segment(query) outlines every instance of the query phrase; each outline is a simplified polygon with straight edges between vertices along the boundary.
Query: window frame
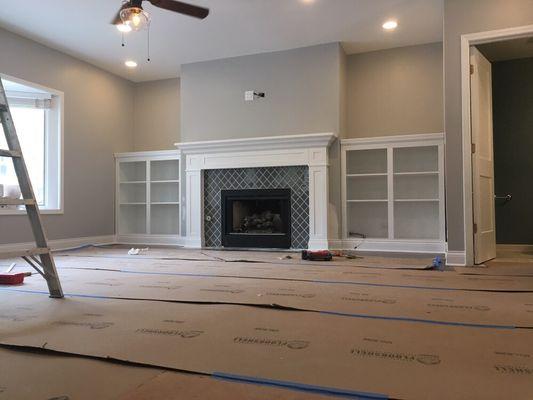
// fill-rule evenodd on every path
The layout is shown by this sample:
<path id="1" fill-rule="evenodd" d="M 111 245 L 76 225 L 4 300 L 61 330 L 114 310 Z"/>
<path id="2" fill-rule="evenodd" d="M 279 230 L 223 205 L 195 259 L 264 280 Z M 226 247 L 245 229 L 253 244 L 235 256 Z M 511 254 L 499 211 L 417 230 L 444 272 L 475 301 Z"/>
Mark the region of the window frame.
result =
<path id="1" fill-rule="evenodd" d="M 44 206 L 39 206 L 41 214 L 64 214 L 64 92 L 5 74 L 0 73 L 0 78 L 23 85 L 47 92 L 52 95 L 52 108 L 45 111 L 45 153 L 44 158 L 45 162 L 44 169 L 45 182 L 44 195 Z M 22 209 L 0 209 L 0 215 L 26 215 L 26 211 L 23 207 Z"/>

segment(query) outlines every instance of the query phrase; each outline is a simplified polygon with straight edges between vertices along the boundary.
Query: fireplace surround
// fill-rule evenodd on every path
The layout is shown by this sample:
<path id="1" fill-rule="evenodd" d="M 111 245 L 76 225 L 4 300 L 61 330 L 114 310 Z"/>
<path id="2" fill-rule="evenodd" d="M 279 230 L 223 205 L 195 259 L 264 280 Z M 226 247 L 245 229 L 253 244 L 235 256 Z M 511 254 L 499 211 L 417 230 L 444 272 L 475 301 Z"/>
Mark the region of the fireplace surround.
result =
<path id="1" fill-rule="evenodd" d="M 334 211 L 330 210 L 329 197 L 329 147 L 336 139 L 336 135 L 331 133 L 276 136 L 255 138 L 176 143 L 180 152 L 183 167 L 182 175 L 185 179 L 184 191 L 181 204 L 184 226 L 182 233 L 185 237 L 184 243 L 187 248 L 206 248 L 206 218 L 208 218 L 204 205 L 205 191 L 204 177 L 214 170 L 280 167 L 306 167 L 307 171 L 309 217 L 306 232 L 309 238 L 307 244 L 307 249 L 322 249 L 329 248 L 329 234 L 330 222 L 334 227 L 339 221 L 333 221 Z"/>

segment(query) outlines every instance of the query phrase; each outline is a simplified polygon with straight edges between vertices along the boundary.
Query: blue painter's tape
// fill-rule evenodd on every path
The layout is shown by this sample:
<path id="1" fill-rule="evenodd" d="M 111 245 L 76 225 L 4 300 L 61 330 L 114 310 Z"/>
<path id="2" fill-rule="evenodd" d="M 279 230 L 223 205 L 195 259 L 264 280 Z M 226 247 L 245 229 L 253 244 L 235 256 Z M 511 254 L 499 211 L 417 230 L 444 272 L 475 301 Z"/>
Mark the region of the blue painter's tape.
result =
<path id="1" fill-rule="evenodd" d="M 134 270 L 121 269 L 119 270 L 106 270 L 106 271 L 126 273 L 132 274 L 149 275 L 178 276 L 185 276 L 205 278 L 238 278 L 249 279 L 272 280 L 308 282 L 322 284 L 340 284 L 351 285 L 370 286 L 385 287 L 406 288 L 415 289 L 436 290 L 459 291 L 464 291 L 470 289 L 460 289 L 452 288 L 434 287 L 407 285 L 383 284 L 377 283 L 370 283 L 350 281 L 311 280 L 301 279 L 287 279 L 271 277 L 255 277 L 235 275 L 202 274 L 189 273 L 169 272 L 136 271 Z"/>
<path id="2" fill-rule="evenodd" d="M 252 377 L 219 372 L 215 372 L 211 374 L 215 378 L 228 381 L 262 385 L 267 386 L 296 390 L 304 392 L 360 400 L 389 400 L 388 396 L 383 394 L 355 391 L 322 386 L 304 384 L 296 382 L 275 380 L 258 377 Z"/>
<path id="3" fill-rule="evenodd" d="M 2 291 L 7 291 L 24 293 L 44 295 L 49 295 L 49 291 L 31 290 L 19 288 L 12 288 L 0 287 L 1 292 Z M 79 294 L 71 293 L 64 293 L 65 298 L 66 297 L 79 297 L 83 298 L 106 299 L 118 299 L 115 297 L 104 296 L 98 295 Z"/>
<path id="4" fill-rule="evenodd" d="M 344 313 L 340 312 L 328 311 L 320 311 L 320 313 L 329 315 L 346 316 L 344 317 L 366 318 L 370 319 L 391 320 L 396 321 L 415 322 L 442 325 L 480 328 L 501 329 L 516 329 L 516 326 L 504 325 L 482 324 L 472 323 L 468 323 L 448 321 L 443 321 L 405 317 L 380 316 L 361 314 Z"/>

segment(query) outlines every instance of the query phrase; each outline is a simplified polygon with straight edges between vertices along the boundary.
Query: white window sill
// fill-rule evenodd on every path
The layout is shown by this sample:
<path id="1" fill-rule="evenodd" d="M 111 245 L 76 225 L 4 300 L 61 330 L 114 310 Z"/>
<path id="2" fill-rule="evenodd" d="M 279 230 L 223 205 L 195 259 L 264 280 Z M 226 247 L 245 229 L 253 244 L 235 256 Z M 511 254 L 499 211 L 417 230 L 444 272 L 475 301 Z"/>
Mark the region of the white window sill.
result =
<path id="1" fill-rule="evenodd" d="M 27 215 L 26 210 L 22 209 L 23 210 L 11 209 L 0 209 L 0 216 L 5 215 Z M 64 214 L 64 210 L 62 209 L 40 209 L 40 214 L 45 215 L 60 215 Z"/>

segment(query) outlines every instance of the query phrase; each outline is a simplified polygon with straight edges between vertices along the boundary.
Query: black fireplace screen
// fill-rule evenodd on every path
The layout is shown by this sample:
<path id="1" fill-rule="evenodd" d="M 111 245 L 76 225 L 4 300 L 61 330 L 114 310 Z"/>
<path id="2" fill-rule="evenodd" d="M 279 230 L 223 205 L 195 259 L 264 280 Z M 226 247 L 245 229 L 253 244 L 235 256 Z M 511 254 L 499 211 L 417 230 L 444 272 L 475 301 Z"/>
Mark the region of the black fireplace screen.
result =
<path id="1" fill-rule="evenodd" d="M 228 247 L 284 248 L 291 248 L 291 237 L 290 228 L 291 224 L 290 201 L 291 196 L 290 189 L 252 189 L 248 190 L 222 190 L 222 236 L 223 246 Z"/>

